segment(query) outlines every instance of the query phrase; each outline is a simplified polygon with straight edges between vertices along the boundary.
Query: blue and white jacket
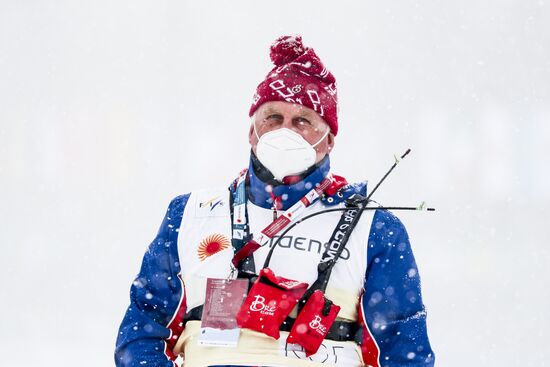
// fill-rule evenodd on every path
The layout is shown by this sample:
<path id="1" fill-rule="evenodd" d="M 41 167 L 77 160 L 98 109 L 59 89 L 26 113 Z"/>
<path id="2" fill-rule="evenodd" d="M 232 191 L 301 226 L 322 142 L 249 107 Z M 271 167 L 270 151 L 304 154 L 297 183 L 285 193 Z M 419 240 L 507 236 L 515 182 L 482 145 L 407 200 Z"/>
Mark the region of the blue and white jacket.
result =
<path id="1" fill-rule="evenodd" d="M 195 341 L 201 325 L 198 321 L 183 322 L 186 312 L 203 304 L 206 277 L 226 278 L 233 253 L 230 243 L 231 229 L 229 210 L 229 190 L 222 189 L 202 190 L 177 197 L 171 201 L 157 235 L 145 253 L 140 271 L 131 286 L 130 303 L 120 327 L 116 344 L 115 359 L 117 367 L 130 366 L 173 367 L 178 354 L 184 356 L 186 367 L 227 365 L 270 366 L 346 366 L 429 367 L 435 364 L 426 329 L 426 314 L 421 296 L 419 275 L 406 230 L 398 218 L 388 211 L 379 209 L 366 212 L 353 232 L 345 249 L 333 270 L 326 292 L 327 296 L 341 307 L 338 319 L 358 323 L 363 330 L 361 347 L 352 341 L 338 342 L 327 340 L 316 354 L 307 358 L 301 349 L 284 342 L 288 333 L 281 332 L 281 340 L 277 341 L 252 331 L 242 330 L 238 348 L 199 347 Z M 296 226 L 282 239 L 274 253 L 270 267 L 278 275 L 312 284 L 317 275 L 317 265 L 341 212 L 333 212 L 317 216 Z M 291 185 L 277 184 L 260 179 L 252 163 L 248 171 L 249 178 L 248 207 L 251 232 L 256 233 L 272 221 L 273 198 L 282 203 L 282 210 L 286 210 L 330 173 L 328 156 L 303 179 Z M 344 206 L 345 199 L 356 193 L 366 195 L 366 183 L 347 185 L 333 196 L 323 198 L 307 208 L 305 215 L 331 207 Z M 269 249 L 267 245 L 254 253 L 255 264 L 262 265 Z"/>

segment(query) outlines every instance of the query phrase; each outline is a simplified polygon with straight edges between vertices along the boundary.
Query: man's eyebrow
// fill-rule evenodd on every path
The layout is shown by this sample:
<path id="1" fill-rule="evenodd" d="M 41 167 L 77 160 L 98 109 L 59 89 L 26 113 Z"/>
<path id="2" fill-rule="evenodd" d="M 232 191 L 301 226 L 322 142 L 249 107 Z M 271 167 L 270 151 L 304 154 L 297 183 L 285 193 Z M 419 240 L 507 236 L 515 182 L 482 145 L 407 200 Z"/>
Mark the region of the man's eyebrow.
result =
<path id="1" fill-rule="evenodd" d="M 305 117 L 309 119 L 312 119 L 312 115 L 309 111 L 305 110 L 302 110 L 298 115 L 301 117 Z"/>
<path id="2" fill-rule="evenodd" d="M 269 107 L 265 109 L 263 113 L 266 114 L 280 114 L 280 112 L 272 107 Z"/>
<path id="3" fill-rule="evenodd" d="M 311 120 L 315 119 L 315 116 L 309 111 L 305 109 L 301 109 L 295 116 L 296 117 L 305 118 L 309 120 Z"/>
<path id="4" fill-rule="evenodd" d="M 306 109 L 300 109 L 300 111 L 293 116 L 296 117 L 306 118 L 310 120 L 314 119 L 314 115 L 311 112 Z M 265 115 L 278 114 L 283 115 L 280 111 L 273 107 L 267 107 L 262 113 Z"/>

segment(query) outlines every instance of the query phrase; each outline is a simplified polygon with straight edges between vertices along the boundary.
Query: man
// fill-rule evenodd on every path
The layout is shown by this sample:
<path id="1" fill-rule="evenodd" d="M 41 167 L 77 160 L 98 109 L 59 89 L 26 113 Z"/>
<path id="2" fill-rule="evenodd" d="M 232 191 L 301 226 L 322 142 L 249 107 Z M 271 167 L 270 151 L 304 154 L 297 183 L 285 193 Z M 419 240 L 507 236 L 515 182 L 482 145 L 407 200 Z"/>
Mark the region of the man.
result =
<path id="1" fill-rule="evenodd" d="M 434 356 L 426 334 L 426 315 L 421 297 L 419 276 L 406 230 L 397 217 L 383 209 L 364 211 L 345 245 L 340 246 L 336 226 L 346 219 L 339 210 L 318 215 L 290 228 L 294 212 L 301 218 L 328 208 L 345 208 L 352 198 L 367 196 L 366 183 L 349 184 L 341 177 L 330 173 L 330 155 L 338 130 L 336 86 L 334 76 L 325 68 L 313 49 L 304 47 L 301 38 L 285 36 L 278 39 L 271 47 L 270 55 L 275 66 L 257 88 L 249 114 L 252 118 L 249 134 L 251 149 L 250 165 L 233 183 L 218 190 L 204 190 L 177 197 L 171 202 L 158 234 L 143 258 L 142 267 L 131 288 L 131 302 L 119 331 L 115 359 L 118 366 L 174 366 L 177 355 L 184 357 L 184 367 L 232 365 L 247 366 L 434 366 Z M 304 312 L 296 307 L 282 325 L 259 325 L 260 332 L 243 327 L 237 335 L 237 345 L 232 347 L 200 344 L 206 294 L 211 291 L 206 279 L 249 278 L 252 283 L 265 264 L 277 276 L 313 285 L 320 276 L 319 264 L 329 258 L 336 259 L 326 279 L 324 305 L 338 305 L 339 311 L 333 325 L 319 329 L 319 321 L 309 325 L 323 331 L 324 340 L 312 352 L 293 342 L 289 334 L 296 333 L 291 324 Z M 278 339 L 260 331 L 264 326 L 275 327 Z M 255 304 L 265 306 L 262 296 L 256 295 Z M 275 231 L 265 230 L 277 222 Z M 211 302 L 223 303 L 223 298 Z"/>

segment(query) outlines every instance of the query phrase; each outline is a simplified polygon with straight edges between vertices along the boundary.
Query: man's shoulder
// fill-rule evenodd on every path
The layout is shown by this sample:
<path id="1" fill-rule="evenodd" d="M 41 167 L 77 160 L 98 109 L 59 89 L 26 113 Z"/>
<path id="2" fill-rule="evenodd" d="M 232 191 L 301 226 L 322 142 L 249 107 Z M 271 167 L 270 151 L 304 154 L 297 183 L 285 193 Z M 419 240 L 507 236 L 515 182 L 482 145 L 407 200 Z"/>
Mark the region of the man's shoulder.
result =
<path id="1" fill-rule="evenodd" d="M 321 199 L 322 203 L 326 206 L 332 206 L 343 203 L 346 200 L 354 195 L 359 195 L 366 196 L 367 188 L 367 181 L 352 183 L 348 183 L 330 195 L 324 195 Z"/>
<path id="2" fill-rule="evenodd" d="M 372 232 L 380 232 L 407 231 L 398 216 L 389 210 L 373 206 L 374 214 L 371 228 Z M 322 199 L 323 204 L 326 206 L 333 206 L 344 203 L 348 199 L 356 195 L 367 197 L 368 193 L 368 181 L 359 181 L 361 182 L 349 183 L 341 188 L 332 195 L 325 195 Z M 375 203 L 378 207 L 380 205 Z"/>
<path id="3" fill-rule="evenodd" d="M 371 228 L 371 236 L 374 238 L 378 238 L 382 239 L 392 237 L 404 236 L 408 238 L 408 234 L 406 228 L 403 223 L 398 217 L 398 216 L 389 210 L 380 208 L 375 210 Z"/>

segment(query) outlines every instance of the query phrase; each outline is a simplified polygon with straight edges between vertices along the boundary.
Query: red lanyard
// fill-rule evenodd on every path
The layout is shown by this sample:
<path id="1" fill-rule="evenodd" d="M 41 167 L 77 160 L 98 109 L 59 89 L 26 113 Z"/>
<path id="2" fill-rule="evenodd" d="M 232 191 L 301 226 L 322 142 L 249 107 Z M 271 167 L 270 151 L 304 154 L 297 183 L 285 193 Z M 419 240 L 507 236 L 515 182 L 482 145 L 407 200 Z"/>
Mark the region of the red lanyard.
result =
<path id="1" fill-rule="evenodd" d="M 235 267 L 244 259 L 249 256 L 259 248 L 265 245 L 278 233 L 284 229 L 289 225 L 309 206 L 320 197 L 321 194 L 329 187 L 332 182 L 332 177 L 330 175 L 325 178 L 314 188 L 261 231 L 258 236 L 253 235 L 251 239 L 239 249 L 236 249 L 232 262 Z M 237 180 L 234 192 L 236 200 L 234 200 L 232 205 L 233 213 L 233 238 L 241 239 L 246 238 L 242 228 L 248 228 L 248 218 L 246 204 L 245 181 L 247 172 L 243 172 Z"/>

